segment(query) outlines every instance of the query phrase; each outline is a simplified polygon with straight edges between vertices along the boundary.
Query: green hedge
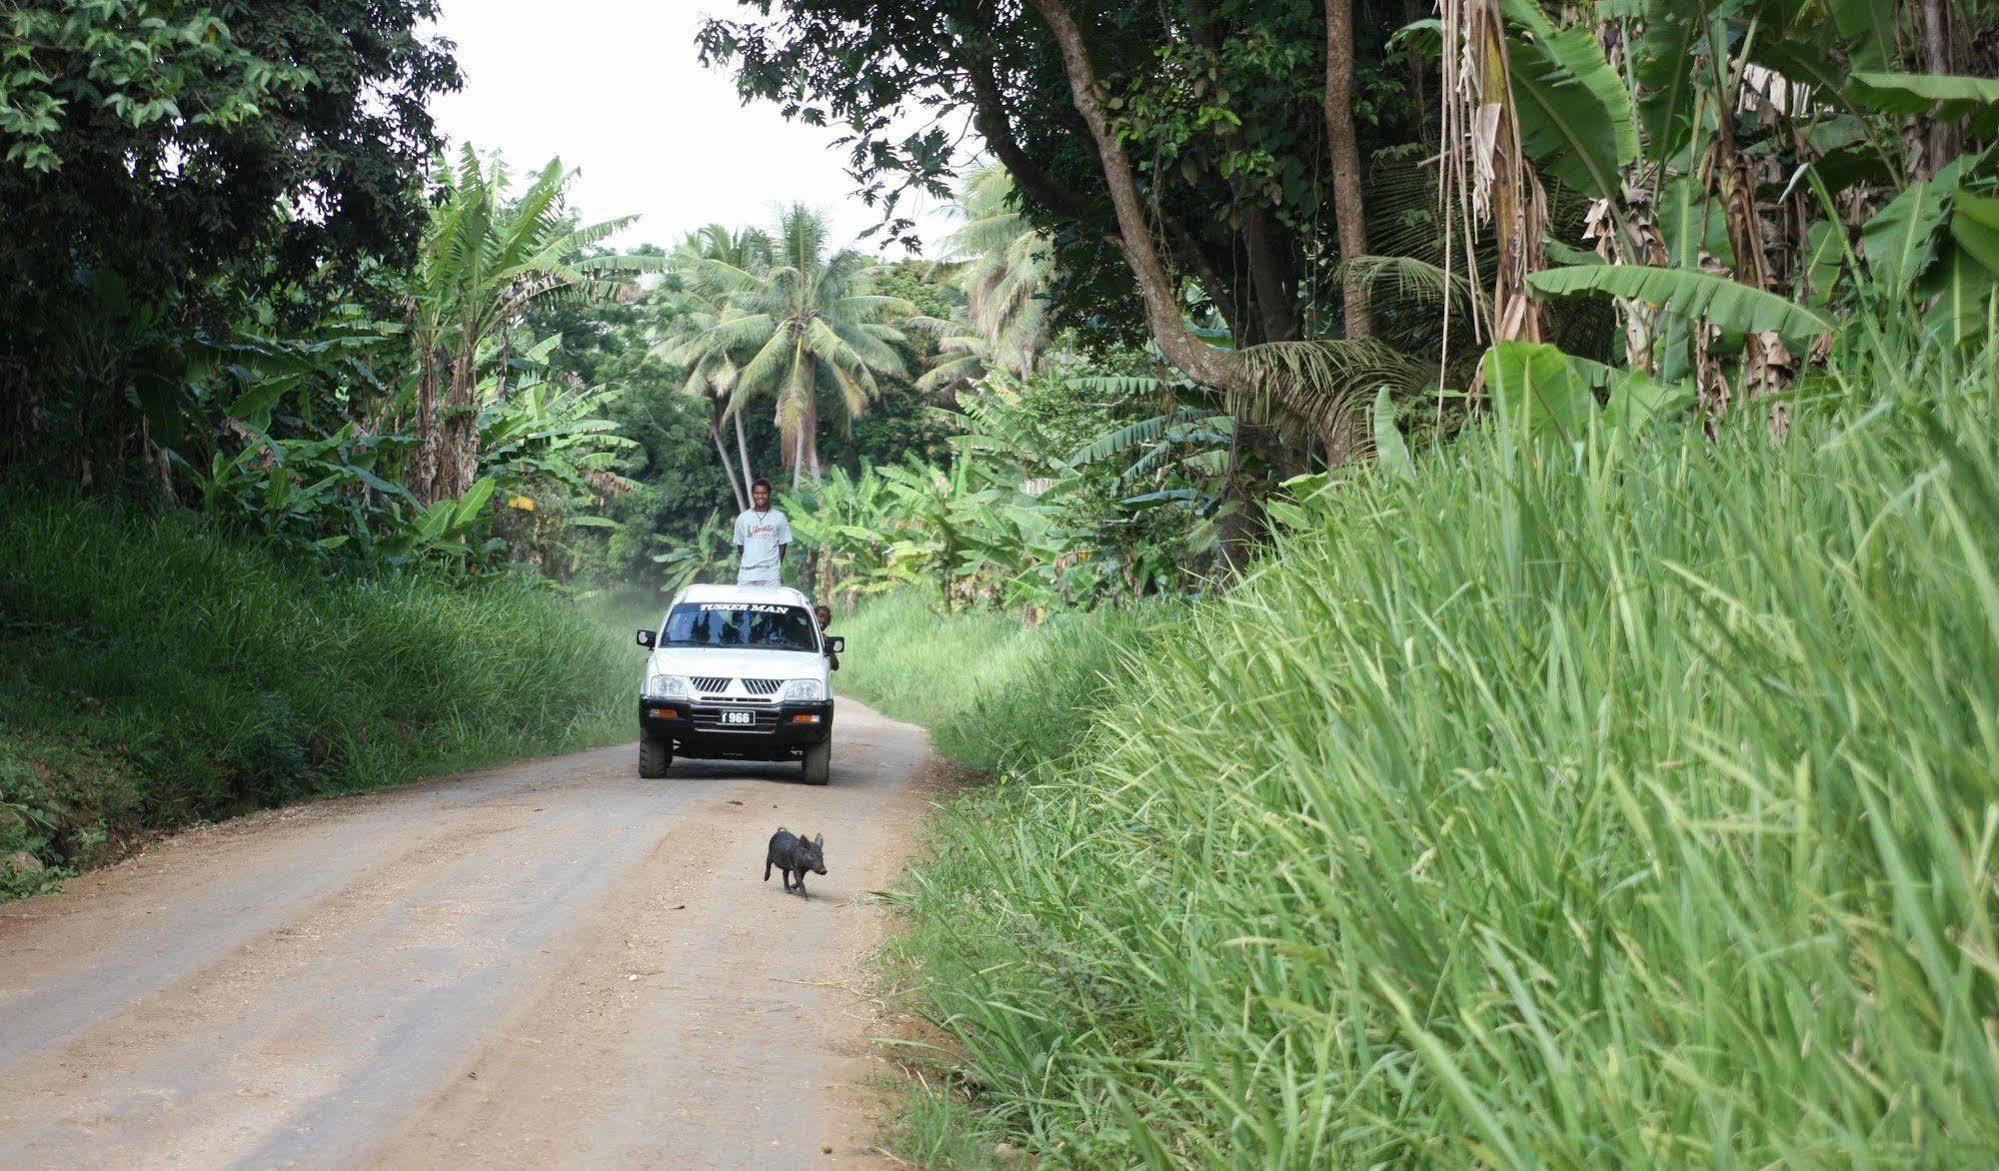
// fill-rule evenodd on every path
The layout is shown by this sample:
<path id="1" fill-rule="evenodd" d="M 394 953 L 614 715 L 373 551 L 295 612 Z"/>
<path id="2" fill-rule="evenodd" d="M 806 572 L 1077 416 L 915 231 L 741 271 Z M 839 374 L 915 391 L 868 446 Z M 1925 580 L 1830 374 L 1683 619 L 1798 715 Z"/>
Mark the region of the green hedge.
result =
<path id="1" fill-rule="evenodd" d="M 558 596 L 520 584 L 462 586 L 413 575 L 336 577 L 218 537 L 175 516 L 151 518 L 76 499 L 54 499 L 17 510 L 0 521 L 0 655 L 7 664 L 0 695 L 0 855 L 26 849 L 52 869 L 41 877 L 2 867 L 6 892 L 32 890 L 54 875 L 112 857 L 135 835 L 330 792 L 397 783 L 428 774 L 605 742 L 629 733 L 637 660 L 612 629 Z"/>

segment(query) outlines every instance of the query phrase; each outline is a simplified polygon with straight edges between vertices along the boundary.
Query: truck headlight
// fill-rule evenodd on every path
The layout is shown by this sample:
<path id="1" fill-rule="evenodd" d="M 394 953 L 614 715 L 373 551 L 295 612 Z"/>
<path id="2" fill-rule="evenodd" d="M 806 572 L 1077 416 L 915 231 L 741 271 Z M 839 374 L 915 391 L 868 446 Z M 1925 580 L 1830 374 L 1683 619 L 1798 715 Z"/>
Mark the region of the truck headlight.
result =
<path id="1" fill-rule="evenodd" d="M 824 690 L 822 683 L 815 679 L 795 679 L 787 682 L 780 696 L 780 701 L 816 701 L 824 698 Z"/>
<path id="2" fill-rule="evenodd" d="M 648 698 L 679 699 L 691 698 L 691 692 L 688 678 L 680 675 L 658 674 L 649 677 L 645 691 Z"/>

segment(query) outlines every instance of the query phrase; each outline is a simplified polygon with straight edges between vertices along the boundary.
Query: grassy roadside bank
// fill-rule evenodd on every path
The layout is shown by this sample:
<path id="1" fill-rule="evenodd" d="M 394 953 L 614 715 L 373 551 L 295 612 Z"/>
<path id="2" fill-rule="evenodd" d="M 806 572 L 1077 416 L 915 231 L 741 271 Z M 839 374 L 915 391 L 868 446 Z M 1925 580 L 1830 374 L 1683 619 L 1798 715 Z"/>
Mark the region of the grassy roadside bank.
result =
<path id="1" fill-rule="evenodd" d="M 0 897 L 33 893 L 72 871 L 114 858 L 145 834 L 321 794 L 399 783 L 431 774 L 604 743 L 628 734 L 635 659 L 606 622 L 553 594 L 510 583 L 458 588 L 411 574 L 334 579 L 169 519 L 114 512 L 97 502 L 58 499 L 29 505 L 0 518 L 0 659 L 0 858 L 26 852 L 45 868 L 0 865 Z"/>
<path id="2" fill-rule="evenodd" d="M 1076 745 L 1114 685 L 1187 607 L 1166 602 L 1120 610 L 1056 614 L 1030 629 L 1012 615 L 986 610 L 940 613 L 920 593 L 906 592 L 876 598 L 835 623 L 833 631 L 850 639 L 837 685 L 893 717 L 928 726 L 938 751 L 978 772 L 1019 774 L 1037 768 Z"/>
<path id="3" fill-rule="evenodd" d="M 1521 451 L 1497 436 L 1473 437 L 1420 463 L 1413 479 L 1374 474 L 1310 506 L 1253 580 L 1214 602 L 1164 613 L 1110 687 L 1077 691 L 1072 659 L 1117 662 L 1087 631 L 1129 618 L 1086 618 L 1028 633 L 995 615 L 933 618 L 902 598 L 851 618 L 847 684 L 899 715 L 933 718 L 942 750 L 1004 775 L 945 812 L 930 856 L 901 892 L 911 920 L 897 962 L 916 1008 L 954 1041 L 947 1067 L 978 1113 L 922 1098 L 916 1137 L 936 1159 L 974 1157 L 1001 1137 L 1059 1166 L 1968 1166 L 1999 1158 L 1999 922 L 1999 569 L 1998 377 L 1930 353 L 1897 369 L 1927 400 L 1801 419 L 1782 446 L 1757 427 L 1712 443 L 1690 434 Z"/>

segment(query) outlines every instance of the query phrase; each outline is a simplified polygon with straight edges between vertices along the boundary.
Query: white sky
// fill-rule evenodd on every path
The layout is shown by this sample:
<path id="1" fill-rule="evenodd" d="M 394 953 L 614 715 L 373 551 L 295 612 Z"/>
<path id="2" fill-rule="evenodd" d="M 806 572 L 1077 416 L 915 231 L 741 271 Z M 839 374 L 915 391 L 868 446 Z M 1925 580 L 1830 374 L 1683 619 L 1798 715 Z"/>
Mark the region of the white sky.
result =
<path id="1" fill-rule="evenodd" d="M 830 146 L 841 130 L 787 122 L 773 103 L 740 104 L 729 73 L 702 67 L 692 38 L 704 15 L 734 16 L 732 0 L 444 0 L 437 32 L 456 41 L 465 88 L 432 103 L 438 127 L 456 147 L 467 140 L 481 151 L 501 150 L 517 173 L 539 168 L 554 156 L 579 172 L 569 191 L 586 223 L 632 213 L 643 218 L 615 242 L 673 244 L 687 231 L 713 221 L 736 227 L 767 223 L 779 205 L 797 200 L 830 213 L 838 241 L 850 240 L 879 217 L 852 194 L 854 184 L 844 170 L 845 149 Z M 950 224 L 932 207 L 921 219 L 926 253 L 934 254 Z M 875 251 L 878 236 L 861 245 Z"/>

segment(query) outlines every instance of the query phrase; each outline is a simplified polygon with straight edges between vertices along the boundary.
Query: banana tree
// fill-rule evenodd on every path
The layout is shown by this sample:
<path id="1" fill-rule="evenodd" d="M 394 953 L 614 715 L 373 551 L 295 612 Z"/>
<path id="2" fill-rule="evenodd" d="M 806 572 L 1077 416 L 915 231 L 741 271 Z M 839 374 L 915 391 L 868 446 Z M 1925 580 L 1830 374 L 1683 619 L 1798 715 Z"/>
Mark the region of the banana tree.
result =
<path id="1" fill-rule="evenodd" d="M 604 409 L 623 395 L 623 387 L 589 387 L 568 384 L 543 372 L 519 376 L 519 381 L 485 400 L 476 417 L 481 451 L 480 468 L 509 487 L 524 490 L 537 481 L 553 482 L 584 496 L 607 489 L 618 453 L 636 445 L 618 432 L 616 424 L 601 416 Z"/>
<path id="2" fill-rule="evenodd" d="M 733 556 L 731 518 L 715 511 L 704 520 L 690 541 L 675 544 L 655 533 L 653 540 L 670 546 L 649 556 L 660 568 L 662 593 L 670 596 L 689 583 L 706 578 L 715 579 Z"/>
<path id="3" fill-rule="evenodd" d="M 426 504 L 463 496 L 479 473 L 478 393 L 483 380 L 497 371 L 503 379 L 512 347 L 507 333 L 534 304 L 561 298 L 612 298 L 629 288 L 636 273 L 660 268 L 659 258 L 597 252 L 604 240 L 634 222 L 633 216 L 580 227 L 572 222 L 559 200 L 571 174 L 552 160 L 515 199 L 509 170 L 497 157 L 489 164 L 467 145 L 456 169 L 440 168 L 435 180 L 440 193 L 408 289 L 408 335 L 416 360 L 410 406 L 417 445 L 409 487 Z"/>
<path id="4" fill-rule="evenodd" d="M 1549 240 L 1524 280 L 1537 295 L 1610 294 L 1621 310 L 1629 365 L 1666 384 L 1695 381 L 1710 415 L 1781 389 L 1802 361 L 1820 351 L 1843 306 L 1886 289 L 1918 298 L 1940 328 L 1961 329 L 1992 290 L 1999 235 L 1988 234 L 1989 151 L 1999 87 L 1988 79 L 1908 70 L 1943 58 L 1914 59 L 1904 46 L 1927 44 L 1912 23 L 1928 8 L 1846 0 L 1810 7 L 1783 0 L 1662 0 L 1585 6 L 1564 26 L 1531 0 L 1464 0 L 1458 5 L 1461 27 L 1486 30 L 1497 11 L 1505 32 L 1484 59 L 1505 57 L 1511 86 L 1468 117 L 1464 133 L 1478 138 L 1477 117 L 1517 119 L 1519 160 L 1597 203 L 1585 240 Z M 1963 152 L 1948 161 L 1935 155 L 1938 142 Z M 1944 125 L 1950 134 L 1903 133 Z"/>
<path id="5" fill-rule="evenodd" d="M 786 494 L 780 503 L 790 518 L 798 544 L 810 551 L 807 562 L 815 591 L 824 596 L 868 592 L 883 560 L 893 520 L 884 480 L 870 471 L 856 477 L 837 467 L 816 485 Z"/>

